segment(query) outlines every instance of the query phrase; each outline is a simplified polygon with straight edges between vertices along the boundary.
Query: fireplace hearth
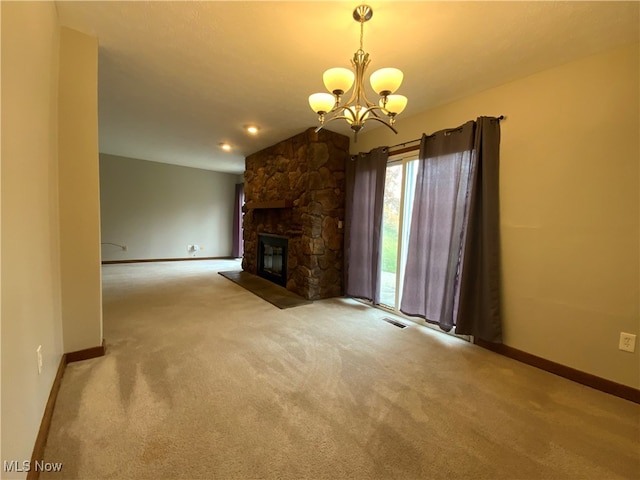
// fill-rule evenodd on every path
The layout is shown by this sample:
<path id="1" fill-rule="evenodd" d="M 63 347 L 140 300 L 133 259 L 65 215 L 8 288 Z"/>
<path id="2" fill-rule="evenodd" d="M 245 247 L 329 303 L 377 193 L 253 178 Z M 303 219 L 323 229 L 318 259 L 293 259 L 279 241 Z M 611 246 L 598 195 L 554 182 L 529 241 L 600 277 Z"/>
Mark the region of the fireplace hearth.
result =
<path id="1" fill-rule="evenodd" d="M 266 234 L 260 233 L 258 236 L 259 243 L 258 248 L 258 265 L 257 274 L 264 278 L 282 286 L 286 287 L 287 281 L 288 238 L 280 235 Z"/>

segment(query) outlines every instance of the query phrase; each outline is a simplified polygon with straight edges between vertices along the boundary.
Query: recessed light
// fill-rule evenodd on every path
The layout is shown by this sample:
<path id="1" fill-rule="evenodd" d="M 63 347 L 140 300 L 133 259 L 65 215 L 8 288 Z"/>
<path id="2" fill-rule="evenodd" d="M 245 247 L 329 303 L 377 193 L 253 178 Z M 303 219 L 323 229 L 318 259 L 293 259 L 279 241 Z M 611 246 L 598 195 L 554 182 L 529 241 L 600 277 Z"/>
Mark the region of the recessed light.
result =
<path id="1" fill-rule="evenodd" d="M 246 128 L 244 129 L 248 132 L 247 133 L 254 135 L 258 133 L 259 129 L 260 128 L 254 125 L 248 125 L 244 127 Z"/>
<path id="2" fill-rule="evenodd" d="M 219 144 L 220 148 L 226 151 L 230 151 L 231 149 L 231 145 L 225 142 Z"/>

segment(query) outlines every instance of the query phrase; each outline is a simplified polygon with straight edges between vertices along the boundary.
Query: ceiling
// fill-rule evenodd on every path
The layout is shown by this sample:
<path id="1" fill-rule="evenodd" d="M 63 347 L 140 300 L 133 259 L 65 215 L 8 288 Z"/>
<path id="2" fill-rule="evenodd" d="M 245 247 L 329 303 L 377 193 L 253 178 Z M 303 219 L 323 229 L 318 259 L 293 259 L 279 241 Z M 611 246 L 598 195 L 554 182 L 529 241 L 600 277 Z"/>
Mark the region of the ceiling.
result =
<path id="1" fill-rule="evenodd" d="M 321 74 L 329 67 L 348 66 L 359 45 L 359 25 L 351 16 L 358 2 L 186 1 L 107 1 L 57 2 L 60 24 L 99 38 L 99 135 L 101 152 L 117 155 L 231 173 L 244 172 L 244 157 L 316 125 L 316 115 L 308 108 L 308 94 L 324 91 Z M 397 119 L 401 129 L 401 118 L 615 46 L 639 41 L 639 2 L 430 2 L 369 1 L 375 15 L 364 27 L 364 49 L 371 54 L 370 72 L 387 65 L 402 69 L 406 77 L 398 92 L 410 98 L 407 108 Z M 251 137 L 242 128 L 250 123 L 260 126 L 259 134 Z M 347 134 L 349 130 L 338 121 L 329 125 L 331 130 Z M 218 144 L 229 141 L 232 151 L 224 152 Z M 386 127 L 366 124 L 365 130 Z"/>

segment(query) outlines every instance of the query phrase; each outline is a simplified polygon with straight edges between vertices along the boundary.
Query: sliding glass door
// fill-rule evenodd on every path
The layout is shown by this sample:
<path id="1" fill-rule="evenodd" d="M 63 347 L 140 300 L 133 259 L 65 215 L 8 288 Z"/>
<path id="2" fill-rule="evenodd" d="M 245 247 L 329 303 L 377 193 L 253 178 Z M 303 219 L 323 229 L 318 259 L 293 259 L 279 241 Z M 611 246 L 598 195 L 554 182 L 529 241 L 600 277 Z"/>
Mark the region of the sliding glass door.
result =
<path id="1" fill-rule="evenodd" d="M 398 312 L 400 304 L 405 265 L 407 260 L 404 247 L 407 243 L 414 194 L 417 169 L 417 153 L 410 156 L 392 158 L 387 167 L 385 184 L 382 229 L 382 255 L 381 268 L 380 305 Z"/>
<path id="2" fill-rule="evenodd" d="M 394 163 L 387 167 L 385 184 L 382 229 L 382 252 L 381 267 L 380 300 L 381 304 L 394 308 L 396 304 L 396 293 L 398 290 L 399 266 L 398 262 L 399 240 L 401 230 L 400 221 L 403 179 L 403 163 Z"/>

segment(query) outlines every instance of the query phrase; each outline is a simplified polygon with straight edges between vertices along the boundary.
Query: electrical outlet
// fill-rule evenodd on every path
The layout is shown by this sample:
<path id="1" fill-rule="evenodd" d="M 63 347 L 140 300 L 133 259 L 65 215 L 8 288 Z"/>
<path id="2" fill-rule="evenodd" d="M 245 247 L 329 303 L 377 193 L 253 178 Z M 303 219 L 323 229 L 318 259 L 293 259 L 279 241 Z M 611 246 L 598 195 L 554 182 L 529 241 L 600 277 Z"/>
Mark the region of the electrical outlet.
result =
<path id="1" fill-rule="evenodd" d="M 635 350 L 636 335 L 628 333 L 621 332 L 619 342 L 619 349 L 625 351 L 633 353 Z"/>
<path id="2" fill-rule="evenodd" d="M 42 347 L 43 346 L 39 345 L 36 350 L 37 356 L 37 360 L 38 374 L 42 373 L 43 366 L 42 353 Z"/>

